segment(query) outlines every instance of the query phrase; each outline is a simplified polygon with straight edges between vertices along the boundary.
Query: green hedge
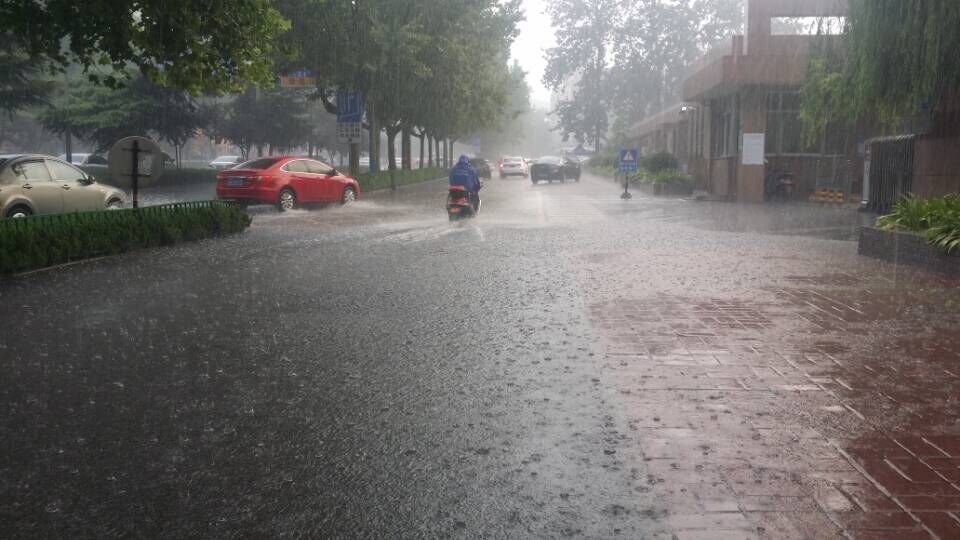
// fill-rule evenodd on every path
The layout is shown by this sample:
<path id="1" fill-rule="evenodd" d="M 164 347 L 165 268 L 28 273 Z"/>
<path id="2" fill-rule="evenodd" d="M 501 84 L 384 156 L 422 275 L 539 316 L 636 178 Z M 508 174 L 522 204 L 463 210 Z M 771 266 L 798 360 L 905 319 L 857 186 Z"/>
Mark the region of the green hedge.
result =
<path id="1" fill-rule="evenodd" d="M 960 194 L 952 194 L 941 197 L 924 199 L 913 195 L 905 197 L 897 204 L 891 214 L 878 218 L 877 225 L 884 229 L 911 231 L 925 234 L 928 242 L 939 250 L 949 254 L 960 253 Z"/>
<path id="2" fill-rule="evenodd" d="M 447 177 L 447 170 L 442 168 L 426 168 L 418 169 L 404 170 L 400 169 L 393 171 L 381 171 L 373 173 L 363 173 L 358 175 L 357 179 L 362 192 L 372 191 L 391 187 L 391 174 L 395 174 L 396 184 L 398 186 L 422 182 Z"/>
<path id="3" fill-rule="evenodd" d="M 242 232 L 250 225 L 251 218 L 234 203 L 227 201 L 203 201 L 146 207 L 138 209 L 107 210 L 69 214 L 45 215 L 14 219 L 0 219 L 0 273 L 7 274 L 55 265 L 93 257 L 116 254 L 136 249 L 167 245 Z"/>
<path id="4" fill-rule="evenodd" d="M 210 168 L 184 168 L 178 169 L 169 167 L 164 170 L 162 177 L 153 185 L 165 186 L 174 185 L 185 185 L 199 183 L 213 183 L 216 179 L 217 170 Z M 113 182 L 106 167 L 100 167 L 82 166 L 83 170 L 94 177 L 100 183 L 126 188 L 129 187 L 127 181 L 116 183 Z"/>

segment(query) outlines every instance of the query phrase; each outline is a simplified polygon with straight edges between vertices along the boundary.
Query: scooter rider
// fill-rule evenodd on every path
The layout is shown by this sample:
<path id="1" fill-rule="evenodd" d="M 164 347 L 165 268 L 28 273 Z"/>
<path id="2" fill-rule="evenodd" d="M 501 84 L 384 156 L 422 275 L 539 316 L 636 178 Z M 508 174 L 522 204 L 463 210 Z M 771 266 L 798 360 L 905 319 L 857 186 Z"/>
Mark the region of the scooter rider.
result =
<path id="1" fill-rule="evenodd" d="M 479 210 L 480 203 L 479 192 L 482 186 L 477 173 L 470 163 L 469 158 L 465 155 L 461 155 L 458 162 L 452 169 L 449 176 L 449 182 L 450 186 L 461 186 L 468 191 L 473 206 L 475 211 Z"/>

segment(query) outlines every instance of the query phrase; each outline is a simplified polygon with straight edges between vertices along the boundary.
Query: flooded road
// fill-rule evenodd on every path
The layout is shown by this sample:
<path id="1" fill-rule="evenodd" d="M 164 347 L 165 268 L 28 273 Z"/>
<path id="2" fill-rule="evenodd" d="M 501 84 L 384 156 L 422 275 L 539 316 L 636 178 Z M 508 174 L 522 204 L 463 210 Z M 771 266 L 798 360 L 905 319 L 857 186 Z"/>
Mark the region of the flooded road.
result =
<path id="1" fill-rule="evenodd" d="M 960 294 L 954 283 L 856 255 L 856 232 L 870 217 L 846 210 L 800 205 L 761 206 L 646 198 L 621 201 L 617 185 L 585 174 L 582 183 L 532 185 L 521 179 L 487 181 L 479 219 L 449 224 L 443 209 L 444 182 L 371 194 L 353 206 L 278 213 L 267 207 L 252 207 L 253 227 L 238 237 L 130 254 L 0 282 L 0 352 L 3 462 L 0 466 L 0 524 L 6 537 L 187 536 L 721 538 L 960 538 L 960 366 Z"/>

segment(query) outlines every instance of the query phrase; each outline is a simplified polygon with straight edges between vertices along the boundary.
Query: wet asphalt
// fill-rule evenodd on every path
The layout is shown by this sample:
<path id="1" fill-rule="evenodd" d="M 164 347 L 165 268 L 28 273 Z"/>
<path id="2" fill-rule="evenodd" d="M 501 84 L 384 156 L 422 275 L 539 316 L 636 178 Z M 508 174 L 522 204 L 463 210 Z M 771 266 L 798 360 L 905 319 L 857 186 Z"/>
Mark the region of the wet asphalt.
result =
<path id="1" fill-rule="evenodd" d="M 839 209 L 801 206 L 750 206 L 643 197 L 622 202 L 616 184 L 586 175 L 582 182 L 533 186 L 521 179 L 487 181 L 480 218 L 449 224 L 443 209 L 444 183 L 432 183 L 369 195 L 353 206 L 300 210 L 285 214 L 255 206 L 252 229 L 239 236 L 104 259 L 0 281 L 0 441 L 0 528 L 4 537 L 496 537 L 580 537 L 673 538 L 669 502 L 657 495 L 643 452 L 628 427 L 639 412 L 618 383 L 622 373 L 609 367 L 610 333 L 590 311 L 621 298 L 737 297 L 799 275 L 818 276 L 863 264 L 879 273 L 884 267 L 857 261 L 854 238 L 869 216 Z"/>

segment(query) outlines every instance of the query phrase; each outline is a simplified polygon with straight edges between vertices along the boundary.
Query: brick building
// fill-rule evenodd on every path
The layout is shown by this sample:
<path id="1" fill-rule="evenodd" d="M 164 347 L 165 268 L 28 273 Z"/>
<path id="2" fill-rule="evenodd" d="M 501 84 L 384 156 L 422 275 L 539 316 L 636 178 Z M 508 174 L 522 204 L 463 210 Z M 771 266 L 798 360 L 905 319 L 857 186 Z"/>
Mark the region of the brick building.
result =
<path id="1" fill-rule="evenodd" d="M 863 144 L 867 136 L 848 129 L 828 130 L 815 145 L 804 144 L 799 116 L 800 88 L 806 76 L 811 49 L 818 40 L 840 40 L 839 36 L 773 32 L 776 19 L 829 18 L 844 17 L 847 0 L 747 0 L 747 33 L 733 37 L 690 66 L 682 89 L 683 103 L 635 125 L 633 134 L 640 142 L 649 141 L 651 149 L 674 151 L 697 181 L 698 188 L 738 201 L 759 202 L 764 201 L 764 178 L 774 168 L 793 172 L 797 186 L 797 195 L 803 197 L 818 188 L 830 188 L 856 193 L 861 180 Z M 756 143 L 763 136 L 763 158 L 750 151 L 754 164 L 744 158 L 744 135 Z"/>

